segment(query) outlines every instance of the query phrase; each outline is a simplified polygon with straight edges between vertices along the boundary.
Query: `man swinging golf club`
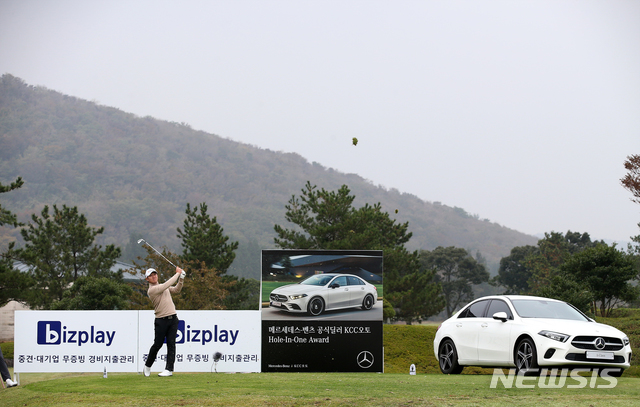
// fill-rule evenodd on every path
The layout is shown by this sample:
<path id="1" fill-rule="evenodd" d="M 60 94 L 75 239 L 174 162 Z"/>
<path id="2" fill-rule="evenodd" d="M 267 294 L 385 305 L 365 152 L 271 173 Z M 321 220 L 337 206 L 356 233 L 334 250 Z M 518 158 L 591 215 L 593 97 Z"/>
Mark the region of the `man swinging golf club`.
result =
<path id="1" fill-rule="evenodd" d="M 175 306 L 172 300 L 171 294 L 180 292 L 182 288 L 184 279 L 186 275 L 185 271 L 176 266 L 176 274 L 162 284 L 158 284 L 158 275 L 156 270 L 152 268 L 147 269 L 145 275 L 146 279 L 149 283 L 148 295 L 154 305 L 155 315 L 155 320 L 154 325 L 155 335 L 154 342 L 149 351 L 148 356 L 143 372 L 146 377 L 150 376 L 151 367 L 156 359 L 157 353 L 162 346 L 166 337 L 167 349 L 167 357 L 165 370 L 157 375 L 163 377 L 172 376 L 174 368 L 174 364 L 176 351 L 176 336 L 178 328 L 178 321 Z M 179 282 L 173 287 L 177 280 Z"/>

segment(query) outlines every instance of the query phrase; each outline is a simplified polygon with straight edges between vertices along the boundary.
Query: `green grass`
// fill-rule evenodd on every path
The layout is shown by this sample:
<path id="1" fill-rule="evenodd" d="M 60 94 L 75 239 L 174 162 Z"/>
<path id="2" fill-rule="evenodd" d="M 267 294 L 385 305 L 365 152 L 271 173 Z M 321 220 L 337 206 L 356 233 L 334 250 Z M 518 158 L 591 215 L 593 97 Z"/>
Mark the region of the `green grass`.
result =
<path id="1" fill-rule="evenodd" d="M 14 351 L 14 349 L 13 342 L 2 342 L 4 343 L 0 343 L 0 348 L 5 359 L 13 359 Z"/>
<path id="2" fill-rule="evenodd" d="M 307 406 L 432 406 L 437 405 L 460 406 L 490 406 L 499 404 L 525 406 L 555 405 L 570 406 L 598 405 L 623 406 L 636 404 L 640 398 L 639 378 L 621 378 L 614 389 L 585 388 L 581 389 L 506 389 L 501 386 L 495 389 L 490 388 L 491 376 L 464 376 L 427 375 L 354 373 L 349 374 L 331 373 L 309 373 L 197 374 L 178 373 L 172 378 L 145 377 L 137 374 L 112 374 L 106 379 L 96 373 L 68 376 L 51 380 L 31 381 L 29 374 L 21 374 L 21 386 L 0 392 L 0 405 L 7 407 L 28 406 L 32 407 L 89 405 L 94 406 L 167 406 L 171 405 L 190 406 Z"/>
<path id="3" fill-rule="evenodd" d="M 262 284 L 262 302 L 269 302 L 269 296 L 272 291 L 277 288 L 284 285 L 291 284 L 294 282 L 287 282 L 267 281 L 263 281 Z"/>
<path id="4" fill-rule="evenodd" d="M 437 374 L 440 373 L 438 363 L 433 350 L 433 342 L 437 329 L 437 325 L 383 325 L 384 337 L 385 373 L 408 373 L 410 368 L 411 364 L 415 364 L 417 373 Z M 461 374 L 491 374 L 493 370 L 474 367 L 466 367 Z"/>

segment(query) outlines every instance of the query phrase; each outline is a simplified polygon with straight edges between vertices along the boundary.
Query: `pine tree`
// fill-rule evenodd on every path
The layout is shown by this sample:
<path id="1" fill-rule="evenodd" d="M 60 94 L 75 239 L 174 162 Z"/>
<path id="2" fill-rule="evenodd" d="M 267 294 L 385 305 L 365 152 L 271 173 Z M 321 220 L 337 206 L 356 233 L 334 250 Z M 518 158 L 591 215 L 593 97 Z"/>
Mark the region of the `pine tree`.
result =
<path id="1" fill-rule="evenodd" d="M 441 311 L 443 305 L 439 285 L 433 281 L 433 275 L 420 270 L 417 251 L 411 253 L 404 246 L 412 236 L 408 229 L 408 222 L 398 223 L 382 210 L 380 203 L 373 205 L 366 204 L 362 207 L 357 209 L 353 207 L 355 196 L 350 194 L 349 188 L 344 184 L 338 191 L 328 191 L 323 188 L 319 190 L 308 181 L 299 197 L 293 196 L 285 206 L 286 210 L 285 219 L 296 225 L 297 229 L 286 229 L 276 224 L 274 228 L 278 236 L 274 240 L 276 245 L 284 249 L 370 250 L 382 250 L 384 258 L 384 278 L 385 296 L 398 311 L 396 316 L 408 322 L 424 319 Z"/>
<path id="2" fill-rule="evenodd" d="M 20 271 L 13 268 L 13 260 L 11 252 L 14 246 L 13 241 L 9 246 L 8 251 L 0 256 L 0 307 L 12 300 L 23 302 L 27 302 L 30 297 L 30 288 L 34 283 L 29 274 Z M 21 225 L 18 221 L 16 215 L 4 208 L 0 204 L 0 226 L 11 225 L 16 228 Z M 16 181 L 7 186 L 0 184 L 0 193 L 8 192 L 20 188 L 24 183 L 19 176 Z"/>
<path id="3" fill-rule="evenodd" d="M 103 248 L 94 244 L 95 237 L 104 232 L 104 227 L 96 229 L 88 225 L 86 217 L 78 212 L 77 207 L 70 208 L 65 205 L 60 209 L 53 204 L 53 214 L 49 214 L 49 207 L 45 205 L 40 217 L 32 214 L 32 221 L 21 232 L 26 246 L 15 251 L 15 256 L 30 266 L 36 283 L 35 297 L 30 300 L 31 305 L 47 309 L 55 302 L 62 299 L 66 289 L 82 275 L 93 277 L 105 277 L 121 280 L 121 275 L 114 274 L 110 270 L 120 255 L 120 249 L 111 244 Z"/>
<path id="4" fill-rule="evenodd" d="M 187 261 L 199 261 L 204 262 L 207 267 L 214 268 L 220 275 L 225 274 L 235 258 L 235 251 L 238 247 L 238 242 L 229 242 L 229 237 L 224 235 L 224 230 L 217 222 L 217 217 L 210 218 L 207 212 L 207 204 L 202 202 L 199 206 L 192 209 L 188 202 L 186 212 L 187 216 L 183 224 L 184 230 L 177 228 L 178 236 L 182 241 L 183 252 L 181 258 Z"/>
<path id="5" fill-rule="evenodd" d="M 215 215 L 212 219 L 207 212 L 208 206 L 204 202 L 193 208 L 187 202 L 186 217 L 183 224 L 184 230 L 177 228 L 178 236 L 182 241 L 183 252 L 181 258 L 185 262 L 198 265 L 192 276 L 197 283 L 183 295 L 190 307 L 197 309 L 259 309 L 259 283 L 255 280 L 225 274 L 236 257 L 235 251 L 239 246 L 239 242 L 229 242 L 229 237 L 225 235 L 222 227 L 218 224 Z M 207 300 L 207 291 L 217 294 Z"/>
<path id="6" fill-rule="evenodd" d="M 464 249 L 451 246 L 452 247 L 438 247 L 432 251 L 421 251 L 420 260 L 424 268 L 436 272 L 437 280 L 441 283 L 446 305 L 446 309 L 447 317 L 451 317 L 453 313 L 459 306 L 463 305 L 472 300 L 474 295 L 472 285 L 488 281 L 490 276 L 484 265 L 474 258 Z"/>

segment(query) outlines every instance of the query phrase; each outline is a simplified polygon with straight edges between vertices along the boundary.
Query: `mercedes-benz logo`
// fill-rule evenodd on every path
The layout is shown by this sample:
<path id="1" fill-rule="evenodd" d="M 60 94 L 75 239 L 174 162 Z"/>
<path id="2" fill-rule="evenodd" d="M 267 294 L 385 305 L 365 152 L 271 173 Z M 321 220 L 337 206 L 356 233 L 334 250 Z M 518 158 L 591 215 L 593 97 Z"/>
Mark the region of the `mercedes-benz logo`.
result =
<path id="1" fill-rule="evenodd" d="M 357 358 L 357 362 L 360 367 L 364 369 L 368 369 L 372 366 L 374 362 L 374 358 L 372 353 L 368 351 L 363 351 L 358 354 Z"/>
<path id="2" fill-rule="evenodd" d="M 600 350 L 604 349 L 606 344 L 604 339 L 601 337 L 599 337 L 595 339 L 594 344 L 596 348 L 596 349 Z"/>

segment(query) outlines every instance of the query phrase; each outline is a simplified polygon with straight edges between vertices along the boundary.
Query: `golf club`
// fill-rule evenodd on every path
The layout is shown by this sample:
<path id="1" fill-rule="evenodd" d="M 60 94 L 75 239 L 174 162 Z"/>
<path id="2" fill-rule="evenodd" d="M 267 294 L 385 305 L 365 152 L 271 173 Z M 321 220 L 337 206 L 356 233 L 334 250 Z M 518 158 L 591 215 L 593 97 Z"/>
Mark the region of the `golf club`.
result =
<path id="1" fill-rule="evenodd" d="M 160 252 L 147 242 L 143 239 L 140 239 L 136 242 L 139 244 L 143 243 L 150 247 L 152 249 L 165 260 L 170 264 L 175 267 L 177 268 L 178 267 L 174 264 L 164 256 Z"/>

